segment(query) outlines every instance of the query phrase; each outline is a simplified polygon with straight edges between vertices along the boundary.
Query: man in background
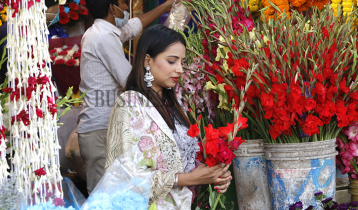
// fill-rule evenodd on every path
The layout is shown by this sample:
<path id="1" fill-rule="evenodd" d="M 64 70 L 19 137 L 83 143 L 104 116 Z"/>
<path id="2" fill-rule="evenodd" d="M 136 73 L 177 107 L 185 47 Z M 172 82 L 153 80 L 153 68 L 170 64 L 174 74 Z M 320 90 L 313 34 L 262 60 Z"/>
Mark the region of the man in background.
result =
<path id="1" fill-rule="evenodd" d="M 84 34 L 81 44 L 82 48 L 81 63 L 81 77 L 80 90 L 81 94 L 87 92 L 84 98 L 84 107 L 79 117 L 78 134 L 81 155 L 84 160 L 87 167 L 86 178 L 87 176 L 87 189 L 90 194 L 103 175 L 106 155 L 107 127 L 112 107 L 115 101 L 125 84 L 132 67 L 126 58 L 122 47 L 122 43 L 139 35 L 143 28 L 147 26 L 165 12 L 169 12 L 175 0 L 169 0 L 156 8 L 138 17 L 129 20 L 128 7 L 128 3 L 124 0 L 86 0 L 87 6 L 91 15 L 94 19 L 94 23 Z"/>

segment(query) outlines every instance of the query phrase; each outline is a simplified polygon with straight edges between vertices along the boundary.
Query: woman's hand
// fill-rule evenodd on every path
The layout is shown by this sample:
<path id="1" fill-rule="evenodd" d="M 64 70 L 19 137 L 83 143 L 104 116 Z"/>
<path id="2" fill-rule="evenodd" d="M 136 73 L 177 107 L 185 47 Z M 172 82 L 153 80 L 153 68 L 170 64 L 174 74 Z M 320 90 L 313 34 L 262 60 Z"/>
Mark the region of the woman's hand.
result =
<path id="1" fill-rule="evenodd" d="M 226 183 L 232 179 L 230 172 L 228 174 L 228 169 L 230 165 L 220 164 L 217 165 L 212 167 L 208 167 L 206 164 L 202 164 L 190 173 L 184 173 L 179 175 L 178 186 L 183 186 L 198 185 L 207 184 L 222 183 Z M 222 187 L 219 189 L 223 190 L 227 188 Z"/>
<path id="2" fill-rule="evenodd" d="M 220 193 L 222 194 L 225 193 L 230 185 L 232 177 L 231 178 L 231 173 L 229 170 L 222 176 L 220 177 L 224 179 L 230 177 L 228 181 L 220 183 L 215 183 L 216 186 L 213 188 L 216 190 Z"/>

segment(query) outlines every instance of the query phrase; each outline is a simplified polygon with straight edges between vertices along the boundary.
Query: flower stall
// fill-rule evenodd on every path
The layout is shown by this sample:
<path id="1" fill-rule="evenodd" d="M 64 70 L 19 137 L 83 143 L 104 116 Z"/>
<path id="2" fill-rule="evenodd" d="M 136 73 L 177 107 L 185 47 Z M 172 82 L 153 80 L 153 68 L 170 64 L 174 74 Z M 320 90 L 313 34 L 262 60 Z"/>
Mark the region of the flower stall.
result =
<path id="1" fill-rule="evenodd" d="M 187 42 L 187 64 L 183 67 L 185 71 L 176 88 L 176 93 L 192 124 L 187 134 L 200 140 L 196 160 L 211 167 L 219 163 L 231 164 L 235 179 L 227 194 L 216 193 L 214 185 L 205 185 L 197 189 L 193 207 L 197 209 L 358 209 L 358 83 L 357 0 L 288 0 L 184 0 L 173 8 L 166 23 L 168 27 L 181 31 Z M 79 96 L 81 41 L 82 35 L 48 40 L 45 18 L 45 5 L 43 0 L 8 0 L 0 4 L 0 25 L 7 20 L 7 58 L 1 56 L 1 64 L 7 61 L 8 74 L 0 95 L 0 184 L 5 190 L 0 193 L 0 207 L 10 209 L 78 209 L 104 208 L 117 208 L 118 204 L 146 209 L 147 201 L 141 194 L 149 194 L 149 180 L 134 179 L 130 173 L 128 177 L 122 177 L 128 170 L 120 165 L 112 168 L 98 186 L 101 193 L 92 195 L 86 202 L 80 195 L 82 201 L 71 206 L 65 203 L 74 198 L 64 197 L 64 191 L 70 188 L 62 178 L 60 170 L 58 119 L 84 96 Z M 68 27 L 86 19 L 88 15 L 85 0 L 59 1 L 59 24 Z M 352 203 L 339 204 L 335 201 L 336 187 L 336 165 L 343 174 L 348 174 L 350 180 L 349 191 Z M 115 194 L 116 188 L 125 188 L 129 182 L 134 191 L 127 191 L 128 200 L 121 194 Z M 190 15 L 198 30 L 186 26 Z M 56 90 L 61 98 L 54 97 Z M 121 202 L 112 203 L 113 199 Z"/>

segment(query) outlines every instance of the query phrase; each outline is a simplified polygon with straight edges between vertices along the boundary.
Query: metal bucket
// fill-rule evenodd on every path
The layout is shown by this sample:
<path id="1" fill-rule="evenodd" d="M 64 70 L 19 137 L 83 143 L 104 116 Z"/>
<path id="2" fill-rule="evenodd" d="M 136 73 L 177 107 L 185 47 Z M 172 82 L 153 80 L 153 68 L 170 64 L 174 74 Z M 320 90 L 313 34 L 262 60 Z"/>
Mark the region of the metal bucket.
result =
<path id="1" fill-rule="evenodd" d="M 319 203 L 314 200 L 314 192 L 322 191 L 327 197 L 332 197 L 334 198 L 336 190 L 336 157 L 337 153 L 336 148 L 335 139 L 317 142 L 297 143 L 275 144 L 264 144 L 265 156 L 267 164 L 268 177 L 269 187 L 272 205 L 272 209 L 279 210 L 284 210 L 288 209 L 290 205 L 298 201 L 302 201 L 306 209 L 310 204 L 319 209 Z"/>
<path id="2" fill-rule="evenodd" d="M 238 206 L 240 210 L 249 210 L 260 209 L 271 210 L 271 204 L 269 194 L 267 178 L 266 167 L 266 162 L 264 156 L 264 140 L 260 139 L 258 140 L 246 140 L 239 148 L 235 153 L 237 157 L 234 159 L 233 164 L 236 188 L 238 202 Z"/>

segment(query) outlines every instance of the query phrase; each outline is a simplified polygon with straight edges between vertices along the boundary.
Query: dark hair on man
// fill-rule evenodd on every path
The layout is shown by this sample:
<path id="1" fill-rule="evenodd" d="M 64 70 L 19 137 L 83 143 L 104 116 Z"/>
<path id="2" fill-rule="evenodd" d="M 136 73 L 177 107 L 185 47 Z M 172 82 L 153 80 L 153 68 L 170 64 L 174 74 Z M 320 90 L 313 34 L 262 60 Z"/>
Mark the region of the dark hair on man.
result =
<path id="1" fill-rule="evenodd" d="M 144 78 L 146 70 L 144 67 L 146 54 L 150 55 L 151 58 L 155 59 L 157 55 L 163 52 L 171 45 L 175 43 L 181 43 L 186 46 L 185 40 L 181 34 L 176 31 L 161 25 L 153 25 L 143 32 L 138 42 L 132 70 L 128 77 L 125 90 L 134 90 L 144 95 L 156 108 L 171 129 L 175 130 L 175 125 L 172 118 L 169 115 L 166 107 L 163 103 L 163 98 L 167 100 L 172 110 L 172 113 L 177 120 L 187 127 L 190 127 L 190 122 L 183 109 L 176 98 L 175 88 L 168 89 L 164 88 L 162 98 L 151 88 L 147 88 Z"/>
<path id="2" fill-rule="evenodd" d="M 112 4 L 118 6 L 118 0 L 86 0 L 86 5 L 90 13 L 94 19 L 102 19 L 107 17 L 108 15 L 109 6 Z"/>
<path id="3" fill-rule="evenodd" d="M 48 8 L 59 3 L 59 0 L 45 0 L 45 4 L 47 8 Z"/>

